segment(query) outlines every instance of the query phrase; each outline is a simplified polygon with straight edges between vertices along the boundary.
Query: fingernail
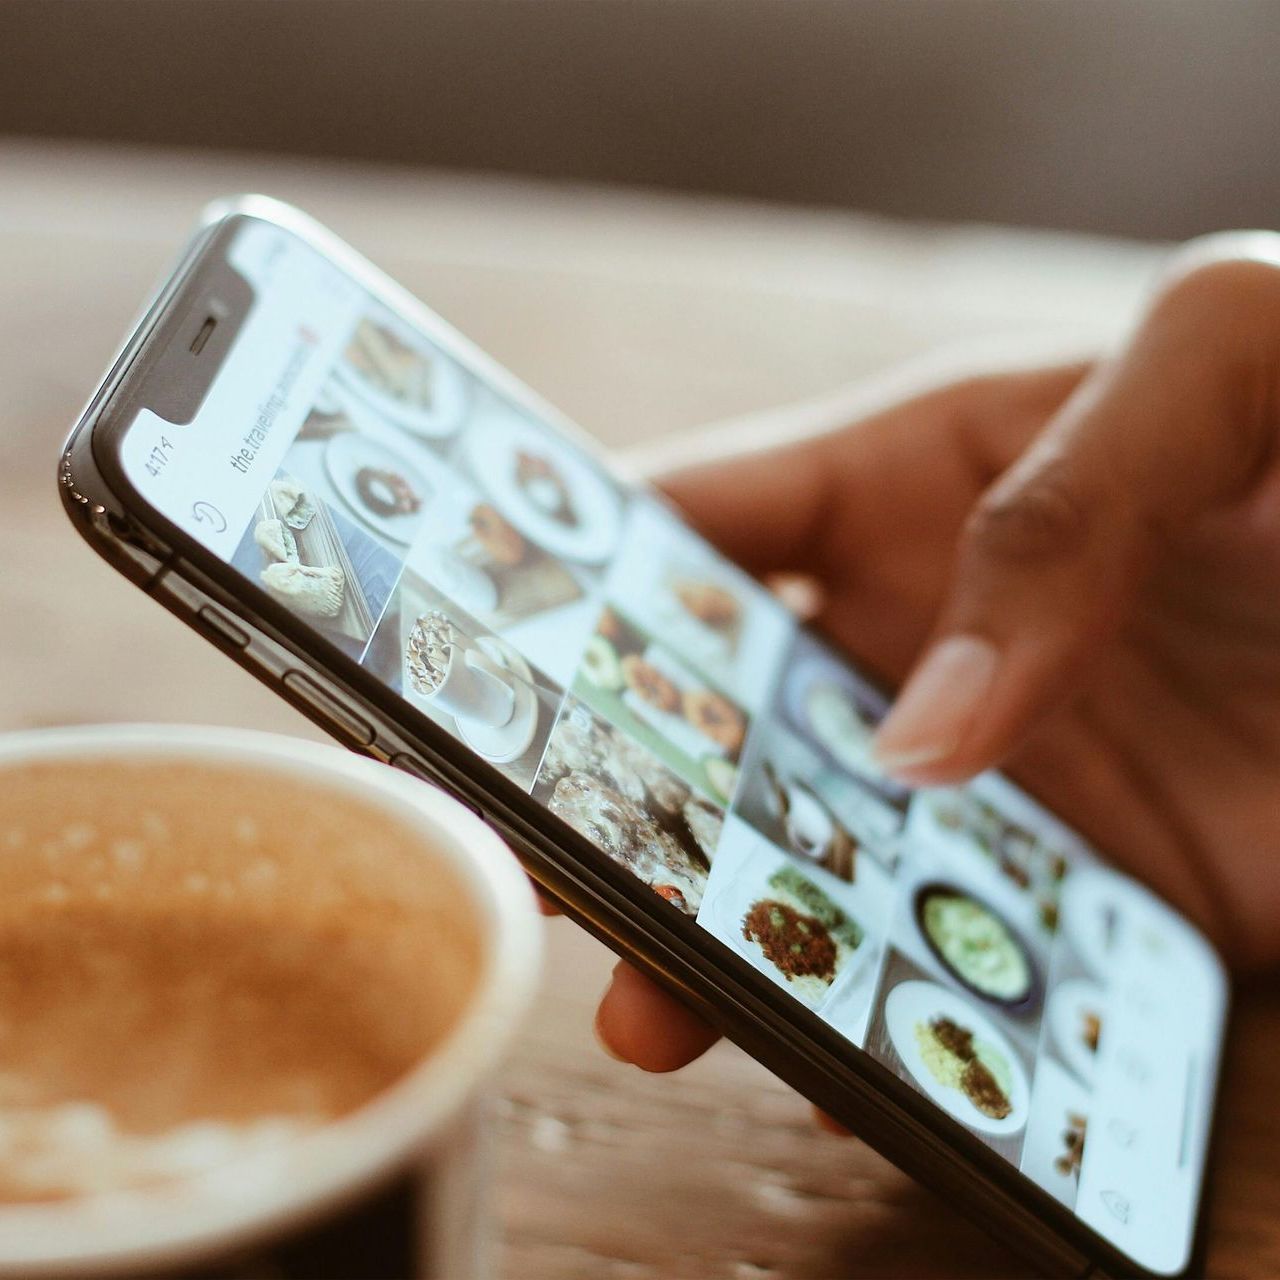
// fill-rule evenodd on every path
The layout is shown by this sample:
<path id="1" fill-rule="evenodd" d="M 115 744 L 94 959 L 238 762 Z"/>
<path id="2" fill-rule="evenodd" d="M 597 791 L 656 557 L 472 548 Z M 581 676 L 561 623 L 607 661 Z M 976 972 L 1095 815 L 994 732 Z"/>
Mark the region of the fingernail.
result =
<path id="1" fill-rule="evenodd" d="M 992 686 L 999 661 L 998 650 L 988 640 L 972 635 L 957 635 L 937 643 L 908 684 L 874 737 L 873 749 L 878 762 L 889 773 L 906 772 L 944 759 L 957 751 L 973 725 Z"/>

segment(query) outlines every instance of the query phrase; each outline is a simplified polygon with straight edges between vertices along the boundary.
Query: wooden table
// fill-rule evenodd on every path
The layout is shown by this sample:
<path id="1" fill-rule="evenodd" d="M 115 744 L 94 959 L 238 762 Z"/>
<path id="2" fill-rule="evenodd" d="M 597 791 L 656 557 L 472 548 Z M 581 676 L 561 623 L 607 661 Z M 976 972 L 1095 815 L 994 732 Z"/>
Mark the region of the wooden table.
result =
<path id="1" fill-rule="evenodd" d="M 814 393 L 956 341 L 1032 333 L 1059 339 L 1109 339 L 1124 327 L 1160 254 L 1150 247 L 981 229 L 908 228 L 842 215 L 452 177 L 11 144 L 0 146 L 0 511 L 5 543 L 0 562 L 0 729 L 89 720 L 176 720 L 247 725 L 315 736 L 298 716 L 100 564 L 71 531 L 53 493 L 56 448 L 151 283 L 166 267 L 201 201 L 219 192 L 265 188 L 322 216 L 570 414 L 616 446 Z M 805 1104 L 737 1050 L 723 1044 L 676 1078 L 647 1078 L 606 1058 L 591 1039 L 591 1014 L 612 957 L 565 922 L 553 922 L 543 995 L 503 1079 L 500 1107 L 505 1274 L 523 1280 L 615 1280 L 862 1276 L 1015 1276 L 1024 1269 L 1005 1249 L 864 1148 L 814 1130 Z M 1227 1079 L 1209 1260 L 1217 1275 L 1280 1275 L 1280 1119 L 1272 1063 L 1280 1054 L 1280 989 L 1272 982 L 1241 995 Z"/>

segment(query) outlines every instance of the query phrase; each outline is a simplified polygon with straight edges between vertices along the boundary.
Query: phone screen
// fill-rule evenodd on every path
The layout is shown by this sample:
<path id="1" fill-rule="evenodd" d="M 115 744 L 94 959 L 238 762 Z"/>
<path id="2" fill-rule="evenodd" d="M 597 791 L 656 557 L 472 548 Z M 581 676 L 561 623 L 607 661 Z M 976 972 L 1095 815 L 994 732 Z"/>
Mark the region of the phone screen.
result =
<path id="1" fill-rule="evenodd" d="M 230 245 L 229 261 L 254 289 L 252 308 L 193 423 L 177 427 L 143 409 L 122 437 L 121 464 L 135 488 L 170 520 L 278 601 L 732 952 L 967 1129 L 1147 1270 L 1175 1274 L 1189 1263 L 1226 1012 L 1221 965 L 1195 930 L 1151 893 L 1108 867 L 1081 837 L 997 774 L 959 788 L 910 791 L 878 772 L 868 746 L 886 701 L 846 660 L 811 636 L 761 587 L 694 534 L 654 495 L 619 484 L 572 435 L 548 423 L 520 390 L 429 314 L 394 310 L 304 240 L 268 222 L 246 220 Z"/>

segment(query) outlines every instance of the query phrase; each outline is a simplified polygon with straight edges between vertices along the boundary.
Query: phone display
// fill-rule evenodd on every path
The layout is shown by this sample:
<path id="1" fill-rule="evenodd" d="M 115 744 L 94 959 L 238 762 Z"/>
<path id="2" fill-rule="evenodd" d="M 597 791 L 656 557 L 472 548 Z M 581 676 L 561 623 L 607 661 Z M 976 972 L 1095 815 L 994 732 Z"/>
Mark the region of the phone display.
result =
<path id="1" fill-rule="evenodd" d="M 621 484 L 576 437 L 549 423 L 446 327 L 401 315 L 306 241 L 266 221 L 244 220 L 226 253 L 254 299 L 217 378 L 191 423 L 178 426 L 143 408 L 121 438 L 120 466 L 144 500 L 469 750 L 784 993 L 1015 1167 L 1144 1269 L 1175 1274 L 1187 1266 L 1195 1228 L 1227 1000 L 1221 965 L 1196 930 L 1148 891 L 1110 868 L 1082 838 L 998 774 L 961 787 L 911 791 L 879 772 L 868 746 L 887 701 L 848 661 L 801 628 L 774 598 L 692 532 L 655 494 Z"/>

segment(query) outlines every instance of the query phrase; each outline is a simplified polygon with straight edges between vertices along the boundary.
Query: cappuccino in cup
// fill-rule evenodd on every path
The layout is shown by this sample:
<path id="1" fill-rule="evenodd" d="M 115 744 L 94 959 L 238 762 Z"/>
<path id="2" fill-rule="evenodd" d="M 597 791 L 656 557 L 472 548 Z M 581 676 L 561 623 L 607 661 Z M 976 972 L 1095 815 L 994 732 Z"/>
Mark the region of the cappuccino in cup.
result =
<path id="1" fill-rule="evenodd" d="M 22 1273 L 40 1223 L 73 1233 L 60 1241 L 87 1258 L 99 1238 L 131 1258 L 147 1257 L 148 1220 L 164 1214 L 164 1255 L 206 1255 L 223 1241 L 241 1251 L 250 1234 L 367 1182 L 372 1171 L 394 1171 L 421 1150 L 474 1090 L 476 1073 L 440 1072 L 439 1091 L 429 1097 L 431 1069 L 492 1059 L 526 998 L 532 919 L 522 874 L 484 825 L 426 785 L 331 748 L 221 731 L 99 729 L 19 736 L 0 743 L 0 1269 Z M 427 1275 L 446 1252 L 436 1238 L 411 1265 Z M 497 926 L 504 912 L 515 924 L 516 948 Z M 191 1251 L 172 1238 L 186 1221 Z M 467 1244 L 448 1266 L 466 1267 Z M 495 962 L 508 989 L 495 990 Z"/>

